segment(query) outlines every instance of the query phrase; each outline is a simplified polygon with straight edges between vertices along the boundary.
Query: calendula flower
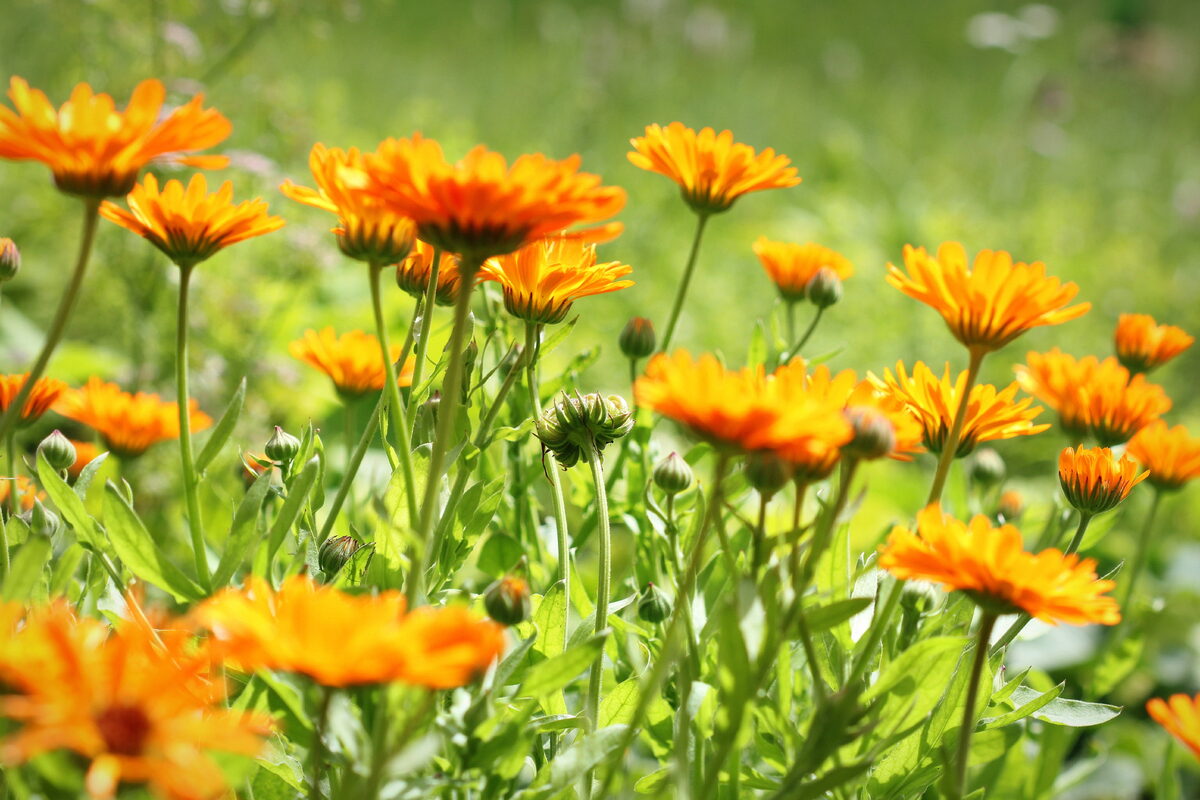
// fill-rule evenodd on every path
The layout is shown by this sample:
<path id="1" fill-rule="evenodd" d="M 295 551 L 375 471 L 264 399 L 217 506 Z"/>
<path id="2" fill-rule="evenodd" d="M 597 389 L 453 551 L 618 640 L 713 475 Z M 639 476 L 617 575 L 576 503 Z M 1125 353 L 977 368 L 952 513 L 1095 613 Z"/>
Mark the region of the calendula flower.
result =
<path id="1" fill-rule="evenodd" d="M 9 281 L 16 277 L 21 265 L 21 257 L 20 250 L 12 239 L 5 237 L 0 237 L 0 284 Z"/>
<path id="2" fill-rule="evenodd" d="M 276 593 L 263 579 L 251 577 L 242 590 L 226 589 L 199 606 L 194 616 L 210 630 L 229 660 L 247 670 L 266 669 L 300 673 L 325 686 L 344 687 L 398 681 L 431 688 L 448 688 L 466 684 L 482 673 L 503 649 L 502 628 L 459 608 L 424 608 L 406 615 L 403 594 L 389 590 L 375 595 L 349 595 L 333 587 L 316 584 L 306 576 L 290 576 Z"/>
<path id="3" fill-rule="evenodd" d="M 727 210 L 741 196 L 749 192 L 794 186 L 802 182 L 789 159 L 768 148 L 759 153 L 748 145 L 735 142 L 731 131 L 725 130 L 718 134 L 709 126 L 698 132 L 678 122 L 673 122 L 665 128 L 657 124 L 647 126 L 644 136 L 631 139 L 634 151 L 627 154 L 629 161 L 640 168 L 667 176 L 680 185 L 685 202 L 699 214 L 718 213 Z"/>
<path id="4" fill-rule="evenodd" d="M 86 82 L 76 85 L 69 101 L 57 111 L 42 91 L 31 89 L 25 80 L 13 76 L 8 93 L 16 112 L 0 105 L 0 158 L 41 161 L 51 169 L 57 187 L 67 193 L 92 197 L 122 196 L 132 190 L 140 170 L 150 162 L 165 156 L 204 149 L 222 142 L 232 130 L 229 121 L 214 109 L 202 109 L 202 94 L 164 116 L 160 115 L 166 94 L 161 82 L 149 79 L 137 85 L 125 110 L 118 113 L 111 95 L 94 93 Z M 208 169 L 225 165 L 224 157 L 192 157 L 177 159 L 192 166 Z"/>
<path id="5" fill-rule="evenodd" d="M 906 294 L 932 307 L 940 313 L 954 336 L 972 352 L 981 355 L 1002 347 L 1033 327 L 1060 324 L 1081 316 L 1090 309 L 1090 302 L 1067 306 L 1078 292 L 1078 286 L 1046 275 L 1044 263 L 1015 262 L 1008 252 L 985 250 L 978 253 L 972 266 L 968 266 L 965 248 L 958 242 L 946 242 L 939 247 L 936 256 L 906 244 L 903 253 L 907 274 L 892 264 L 888 265 L 888 282 Z"/>
<path id="6" fill-rule="evenodd" d="M 1025 508 L 1025 504 L 1023 496 L 1017 490 L 1006 490 L 999 496 L 996 510 L 998 515 L 1002 521 L 1016 521 L 1022 515 Z"/>
<path id="7" fill-rule="evenodd" d="M 1126 369 L 1121 367 L 1119 372 L 1108 376 L 1103 380 L 1095 380 L 1082 389 L 1087 401 L 1087 418 L 1089 431 L 1101 445 L 1108 447 L 1126 442 L 1137 432 L 1171 409 L 1171 400 L 1161 387 L 1146 380 L 1145 376 L 1140 374 L 1131 377 Z"/>
<path id="8" fill-rule="evenodd" d="M 27 424 L 40 418 L 59 398 L 69 388 L 65 382 L 52 378 L 40 378 L 35 383 L 21 413 L 21 421 Z M 0 375 L 0 412 L 6 412 L 18 396 L 29 376 L 29 373 L 21 374 Z"/>
<path id="9" fill-rule="evenodd" d="M 1182 424 L 1169 429 L 1165 421 L 1158 420 L 1141 429 L 1129 442 L 1127 452 L 1150 471 L 1149 482 L 1160 490 L 1177 490 L 1193 479 L 1200 478 L 1200 439 L 1192 437 Z"/>
<path id="10" fill-rule="evenodd" d="M 1200 760 L 1200 694 L 1193 697 L 1183 694 L 1174 694 L 1169 699 L 1153 698 L 1146 703 L 1146 709 L 1151 718 L 1192 751 L 1194 756 Z"/>
<path id="11" fill-rule="evenodd" d="M 995 528 L 985 516 L 977 515 L 967 524 L 943 513 L 939 505 L 933 503 L 918 513 L 916 532 L 904 526 L 894 527 L 885 546 L 880 547 L 879 566 L 904 580 L 926 580 L 941 584 L 948 591 L 963 591 L 988 612 L 998 614 L 1023 612 L 1048 623 L 1115 625 L 1121 620 L 1117 603 L 1104 593 L 1115 587 L 1114 581 L 1098 579 L 1095 570 L 1096 562 L 1050 549 L 1035 554 L 1024 551 L 1020 531 L 1008 523 Z"/>
<path id="12" fill-rule="evenodd" d="M 886 369 L 883 378 L 868 376 L 875 386 L 900 401 L 922 427 L 924 447 L 935 453 L 940 453 L 949 434 L 968 376 L 964 370 L 952 381 L 948 363 L 940 380 L 925 363 L 918 361 L 909 376 L 902 362 L 897 363 L 895 376 Z M 1000 440 L 1039 433 L 1049 428 L 1049 424 L 1034 425 L 1032 420 L 1044 410 L 1039 406 L 1032 406 L 1032 398 L 1014 399 L 1019 386 L 1014 382 L 1001 391 L 988 384 L 977 384 L 971 388 L 963 428 L 954 457 L 959 458 L 969 455 L 980 442 Z"/>
<path id="13" fill-rule="evenodd" d="M 603 220 L 617 213 L 625 205 L 625 192 L 620 188 L 602 186 L 599 176 L 579 171 L 579 156 L 557 161 L 540 154 L 522 155 L 510 167 L 502 156 L 479 145 L 458 163 L 448 163 L 438 142 L 416 134 L 410 139 L 390 139 L 382 143 L 376 152 L 367 156 L 367 179 L 361 189 L 395 214 L 411 218 L 417 225 L 421 240 L 465 257 L 473 271 L 487 257 L 505 254 L 539 238 L 577 224 Z"/>
<path id="14" fill-rule="evenodd" d="M 208 653 L 191 645 L 187 631 L 170 626 L 156 634 L 143 625 L 124 623 L 114 631 L 99 621 L 77 618 L 65 602 L 31 610 L 20 625 L 10 625 L 3 632 L 6 646 L 0 646 L 0 677 L 7 689 L 0 699 L 0 714 L 18 726 L 0 745 L 0 763 L 14 766 L 49 751 L 68 750 L 84 758 L 87 766 L 84 786 L 90 798 L 114 798 L 122 786 L 145 786 L 157 797 L 169 800 L 212 800 L 228 796 L 230 788 L 211 750 L 257 756 L 269 727 L 267 721 L 224 708 L 221 676 L 213 673 Z"/>
<path id="15" fill-rule="evenodd" d="M 284 194 L 295 201 L 336 214 L 340 226 L 333 229 L 342 252 L 352 259 L 381 264 L 393 264 L 404 258 L 412 248 L 416 232 L 415 224 L 407 217 L 398 215 L 385 208 L 371 196 L 353 190 L 347 181 L 348 176 L 356 186 L 364 182 L 365 156 L 357 149 L 327 148 L 323 143 L 316 143 L 311 150 L 309 164 L 318 188 L 314 190 L 287 181 L 279 187 Z"/>
<path id="16" fill-rule="evenodd" d="M 1078 359 L 1056 348 L 1044 354 L 1029 351 L 1026 364 L 1014 367 L 1018 382 L 1022 389 L 1045 403 L 1059 415 L 1061 425 L 1068 434 L 1081 439 L 1088 431 L 1089 400 L 1085 388 L 1095 382 L 1108 383 L 1121 377 L 1123 369 L 1112 357 L 1101 361 L 1094 356 Z"/>
<path id="17" fill-rule="evenodd" d="M 1171 360 L 1194 344 L 1194 338 L 1178 327 L 1169 325 L 1158 325 L 1150 315 L 1140 314 L 1120 314 L 1115 334 L 1116 355 L 1120 363 L 1134 373 L 1147 372 Z"/>
<path id="18" fill-rule="evenodd" d="M 798 302 L 805 299 L 807 287 L 818 271 L 825 267 L 831 269 L 841 281 L 853 275 L 854 269 L 850 261 L 835 251 L 814 243 L 798 244 L 772 241 L 760 236 L 752 248 L 783 299 L 788 302 Z"/>
<path id="19" fill-rule="evenodd" d="M 31 510 L 38 500 L 45 501 L 47 497 L 30 478 L 19 474 L 15 479 L 9 478 L 0 478 L 0 506 L 4 505 L 7 501 L 15 483 L 17 495 L 17 506 L 23 511 Z"/>
<path id="20" fill-rule="evenodd" d="M 104 382 L 99 377 L 92 377 L 83 388 L 66 391 L 54 409 L 61 414 L 89 426 L 99 433 L 107 449 L 124 458 L 134 458 L 157 442 L 179 438 L 179 407 L 177 403 L 164 401 L 156 394 L 138 392 L 134 394 L 123 392 L 117 384 Z M 197 402 L 193 399 L 190 403 L 190 424 L 193 431 L 203 430 L 212 424 L 211 418 L 198 409 Z"/>
<path id="21" fill-rule="evenodd" d="M 290 342 L 289 351 L 292 356 L 314 367 L 329 376 L 338 392 L 354 397 L 382 390 L 386 382 L 386 373 L 378 338 L 357 329 L 338 335 L 331 326 L 318 331 L 310 329 L 304 332 L 303 338 Z M 400 386 L 410 386 L 415 360 L 410 356 L 397 379 Z M 402 351 L 401 346 L 393 345 L 389 349 L 392 359 L 398 359 Z"/>
<path id="22" fill-rule="evenodd" d="M 168 180 L 161 192 L 156 176 L 148 174 L 141 185 L 135 186 L 127 198 L 129 212 L 106 200 L 100 208 L 101 215 L 146 239 L 179 266 L 187 268 L 205 260 L 227 246 L 280 229 L 285 224 L 282 218 L 269 216 L 266 203 L 259 199 L 233 204 L 232 199 L 232 183 L 227 181 L 213 194 L 208 194 L 206 178 L 201 174 L 193 175 L 186 189 L 179 180 Z"/>
<path id="23" fill-rule="evenodd" d="M 1150 473 L 1146 471 L 1139 473 L 1136 462 L 1126 454 L 1117 459 L 1109 448 L 1088 448 L 1065 448 L 1059 456 L 1059 476 L 1062 489 L 1071 505 L 1085 514 L 1097 514 L 1110 510 L 1126 499 L 1133 487 L 1145 479 Z"/>
<path id="24" fill-rule="evenodd" d="M 616 261 L 597 264 L 596 246 L 587 244 L 574 237 L 553 237 L 539 240 L 511 254 L 489 259 L 480 271 L 480 279 L 498 282 L 502 287 L 505 307 L 508 312 L 519 319 L 540 324 L 555 324 L 565 319 L 574 301 L 582 297 L 616 291 L 634 285 L 632 280 L 618 280 L 631 272 L 633 268 Z"/>
<path id="25" fill-rule="evenodd" d="M 408 255 L 396 265 L 396 279 L 398 287 L 414 298 L 421 298 L 425 296 L 432 268 L 435 248 L 418 239 Z M 444 306 L 454 306 L 461 284 L 461 278 L 458 268 L 458 256 L 443 250 L 440 254 L 437 281 L 434 299 L 436 304 Z"/>

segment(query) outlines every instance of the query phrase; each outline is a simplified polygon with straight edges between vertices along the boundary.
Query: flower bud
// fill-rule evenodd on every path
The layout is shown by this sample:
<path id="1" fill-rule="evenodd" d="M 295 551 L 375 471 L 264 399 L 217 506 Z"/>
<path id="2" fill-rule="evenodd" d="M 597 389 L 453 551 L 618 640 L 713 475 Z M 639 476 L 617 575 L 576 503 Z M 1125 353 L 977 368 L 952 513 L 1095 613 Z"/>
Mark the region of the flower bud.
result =
<path id="1" fill-rule="evenodd" d="M 672 495 L 681 493 L 690 487 L 694 479 L 693 472 L 687 462 L 675 452 L 672 452 L 654 467 L 652 474 L 653 481 L 665 494 Z"/>
<path id="2" fill-rule="evenodd" d="M 42 440 L 37 449 L 37 453 L 44 458 L 53 469 L 60 472 L 74 465 L 77 455 L 75 447 L 60 431 L 56 429 Z"/>
<path id="3" fill-rule="evenodd" d="M 641 317 L 632 317 L 621 332 L 619 338 L 619 344 L 621 351 L 627 358 L 638 359 L 647 357 L 654 353 L 656 345 L 656 334 L 652 323 L 649 319 Z"/>
<path id="4" fill-rule="evenodd" d="M 814 275 L 805 286 L 805 292 L 807 299 L 819 308 L 823 309 L 838 303 L 842 296 L 842 282 L 836 271 L 827 266 L 822 266 Z"/>
<path id="5" fill-rule="evenodd" d="M 891 453 L 896 444 L 895 431 L 891 422 L 884 414 L 871 407 L 863 406 L 852 406 L 842 412 L 853 428 L 853 439 L 843 447 L 842 452 L 851 457 L 867 460 L 878 459 Z"/>
<path id="6" fill-rule="evenodd" d="M 320 547 L 318 554 L 318 565 L 327 578 L 333 578 L 358 550 L 362 548 L 363 544 L 351 536 L 340 536 L 327 539 Z"/>
<path id="7" fill-rule="evenodd" d="M 661 590 L 652 583 L 648 583 L 639 596 L 637 610 L 639 618 L 644 621 L 656 624 L 663 622 L 670 614 L 672 609 L 670 601 Z"/>
<path id="8" fill-rule="evenodd" d="M 506 626 L 516 625 L 530 616 L 530 594 L 528 584 L 524 579 L 510 574 L 494 582 L 486 591 L 484 597 L 484 604 L 489 617 Z"/>
<path id="9" fill-rule="evenodd" d="M 21 263 L 21 258 L 19 250 L 13 241 L 8 238 L 0 237 L 0 283 L 12 280 L 18 273 Z"/>
<path id="10" fill-rule="evenodd" d="M 1010 490 L 1002 493 L 998 501 L 997 514 L 1001 521 L 1006 522 L 1014 522 L 1020 517 L 1024 510 L 1024 505 L 1022 496 L 1016 490 Z"/>
<path id="11" fill-rule="evenodd" d="M 275 432 L 265 445 L 264 454 L 271 460 L 284 465 L 290 464 L 299 451 L 301 443 L 298 438 L 286 432 L 279 426 L 275 426 Z"/>
<path id="12" fill-rule="evenodd" d="M 598 393 L 568 395 L 564 392 L 550 408 L 546 409 L 536 423 L 535 431 L 544 448 L 553 452 L 556 460 L 565 468 L 575 465 L 586 449 L 594 449 L 598 455 L 607 445 L 628 433 L 634 426 L 633 416 L 625 400 L 617 395 L 602 396 Z"/>
<path id="13" fill-rule="evenodd" d="M 61 520 L 54 512 L 44 507 L 40 499 L 35 499 L 33 508 L 19 515 L 22 520 L 29 526 L 31 534 L 51 537 L 58 531 L 61 525 Z"/>
<path id="14" fill-rule="evenodd" d="M 1006 468 L 1005 463 L 999 454 L 991 448 L 984 448 L 977 451 L 969 463 L 968 468 L 971 481 L 985 488 L 1001 483 L 1006 475 Z"/>
<path id="15" fill-rule="evenodd" d="M 748 455 L 744 464 L 744 471 L 749 484 L 766 498 L 772 497 L 789 482 L 794 472 L 787 462 L 770 452 L 759 452 Z"/>

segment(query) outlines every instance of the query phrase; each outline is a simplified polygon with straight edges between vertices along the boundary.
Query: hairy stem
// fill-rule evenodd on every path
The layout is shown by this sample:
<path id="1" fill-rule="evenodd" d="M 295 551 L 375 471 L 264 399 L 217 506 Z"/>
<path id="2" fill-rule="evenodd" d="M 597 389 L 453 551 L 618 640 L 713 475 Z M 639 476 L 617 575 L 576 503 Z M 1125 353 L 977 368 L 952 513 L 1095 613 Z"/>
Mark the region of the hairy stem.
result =
<path id="1" fill-rule="evenodd" d="M 181 264 L 177 322 L 176 361 L 177 400 L 180 432 L 179 437 L 183 480 L 189 527 L 198 581 L 206 591 L 211 591 L 212 587 L 198 493 L 199 488 L 193 453 L 190 417 L 190 400 L 188 379 L 188 298 L 193 265 Z"/>
<path id="2" fill-rule="evenodd" d="M 658 352 L 666 352 L 670 345 L 695 267 L 702 237 L 708 217 L 707 213 L 697 213 L 697 225 L 688 259 L 686 263 L 683 275 L 679 284 L 661 344 Z"/>
<path id="3" fill-rule="evenodd" d="M 955 776 L 954 785 L 958 788 L 955 797 L 961 798 L 966 794 L 967 776 L 971 740 L 976 724 L 976 706 L 983 668 L 988 656 L 990 636 L 996 620 L 996 615 L 985 611 L 982 617 L 968 684 L 963 719 L 958 742 L 955 766 Z"/>

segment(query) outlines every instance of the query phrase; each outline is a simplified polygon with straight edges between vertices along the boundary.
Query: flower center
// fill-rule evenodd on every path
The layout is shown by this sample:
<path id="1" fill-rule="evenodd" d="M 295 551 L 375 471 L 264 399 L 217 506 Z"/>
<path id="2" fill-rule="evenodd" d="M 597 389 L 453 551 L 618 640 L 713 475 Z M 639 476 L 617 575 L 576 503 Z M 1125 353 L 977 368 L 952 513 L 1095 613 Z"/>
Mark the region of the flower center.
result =
<path id="1" fill-rule="evenodd" d="M 152 727 L 151 721 L 140 708 L 133 706 L 118 706 L 108 707 L 95 717 L 96 724 L 109 752 L 120 755 L 135 756 L 142 752 Z"/>

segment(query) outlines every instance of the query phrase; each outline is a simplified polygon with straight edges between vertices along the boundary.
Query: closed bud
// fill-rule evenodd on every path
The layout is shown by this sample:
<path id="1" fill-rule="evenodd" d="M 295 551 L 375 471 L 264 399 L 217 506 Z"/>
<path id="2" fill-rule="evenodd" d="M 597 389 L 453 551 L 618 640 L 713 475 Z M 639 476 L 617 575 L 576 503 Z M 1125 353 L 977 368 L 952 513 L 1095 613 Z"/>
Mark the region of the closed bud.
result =
<path id="1" fill-rule="evenodd" d="M 13 241 L 8 238 L 0 237 L 0 282 L 6 282 L 13 279 L 18 273 L 21 263 L 21 258 L 19 250 Z"/>
<path id="2" fill-rule="evenodd" d="M 1023 498 L 1016 490 L 1010 490 L 1002 493 L 999 499 L 997 511 L 997 515 L 1001 522 L 1014 522 L 1020 517 L 1024 510 Z"/>
<path id="3" fill-rule="evenodd" d="M 37 449 L 37 453 L 44 458 L 51 467 L 58 471 L 66 470 L 74 464 L 77 456 L 75 446 L 57 429 L 42 440 Z"/>
<path id="4" fill-rule="evenodd" d="M 791 466 L 785 461 L 772 453 L 766 452 L 748 454 L 744 466 L 744 472 L 750 485 L 765 497 L 770 498 L 786 485 L 791 478 L 793 473 Z"/>
<path id="5" fill-rule="evenodd" d="M 842 282 L 836 271 L 825 265 L 819 269 L 809 281 L 805 288 L 805 292 L 807 299 L 819 308 L 826 308 L 839 302 L 842 296 Z"/>
<path id="6" fill-rule="evenodd" d="M 523 579 L 514 575 L 507 575 L 492 584 L 485 592 L 484 603 L 488 615 L 497 622 L 507 626 L 515 625 L 530 617 L 530 594 L 527 582 Z"/>
<path id="7" fill-rule="evenodd" d="M 587 449 L 594 450 L 598 456 L 607 445 L 628 433 L 634 426 L 633 416 L 625 400 L 617 395 L 602 396 L 598 393 L 568 395 L 564 392 L 551 407 L 546 409 L 536 422 L 535 431 L 544 448 L 553 452 L 556 460 L 565 468 L 576 464 Z"/>
<path id="8" fill-rule="evenodd" d="M 663 622 L 670 614 L 672 609 L 670 601 L 661 590 L 652 583 L 648 583 L 639 596 L 637 610 L 639 618 L 644 621 L 656 624 Z"/>
<path id="9" fill-rule="evenodd" d="M 619 338 L 619 344 L 621 351 L 627 358 L 638 359 L 647 357 L 654 353 L 656 345 L 656 334 L 652 323 L 649 319 L 641 317 L 632 317 L 621 332 Z"/>
<path id="10" fill-rule="evenodd" d="M 1002 458 L 994 449 L 985 448 L 977 451 L 969 463 L 969 474 L 971 481 L 985 488 L 993 486 L 1002 482 L 1006 475 L 1006 467 Z"/>
<path id="11" fill-rule="evenodd" d="M 264 454 L 272 461 L 285 465 L 290 464 L 299 451 L 301 443 L 298 438 L 286 432 L 279 426 L 275 426 L 275 432 L 265 445 Z"/>
<path id="12" fill-rule="evenodd" d="M 363 544 L 351 536 L 339 536 L 327 539 L 320 547 L 318 555 L 318 565 L 327 578 L 333 578 L 358 550 L 362 548 Z"/>
<path id="13" fill-rule="evenodd" d="M 39 498 L 34 500 L 34 507 L 18 516 L 29 526 L 31 534 L 51 537 L 58 531 L 61 525 L 60 518 L 52 511 L 44 507 Z"/>
<path id="14" fill-rule="evenodd" d="M 441 399 L 441 393 L 435 390 L 430 395 L 417 409 L 417 418 L 414 427 L 412 445 L 415 447 L 432 441 L 436 428 Z"/>
<path id="15" fill-rule="evenodd" d="M 851 457 L 867 460 L 877 459 L 887 455 L 895 448 L 896 440 L 894 428 L 890 420 L 884 414 L 873 408 L 865 406 L 852 406 L 842 412 L 853 428 L 853 439 L 842 448 L 842 452 Z"/>
<path id="16" fill-rule="evenodd" d="M 653 482 L 665 493 L 671 495 L 681 493 L 690 487 L 694 479 L 693 472 L 687 462 L 675 452 L 672 452 L 655 466 L 652 473 Z"/>

